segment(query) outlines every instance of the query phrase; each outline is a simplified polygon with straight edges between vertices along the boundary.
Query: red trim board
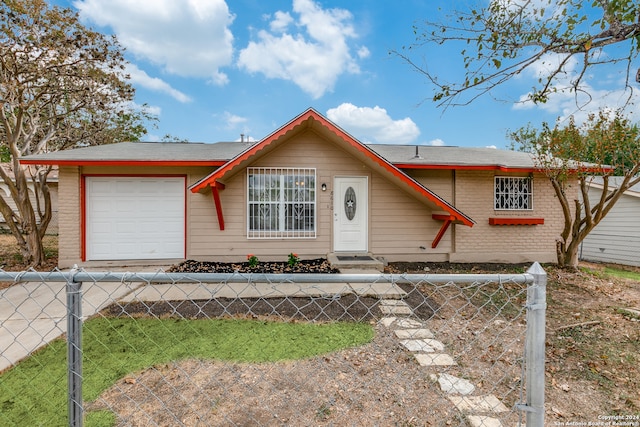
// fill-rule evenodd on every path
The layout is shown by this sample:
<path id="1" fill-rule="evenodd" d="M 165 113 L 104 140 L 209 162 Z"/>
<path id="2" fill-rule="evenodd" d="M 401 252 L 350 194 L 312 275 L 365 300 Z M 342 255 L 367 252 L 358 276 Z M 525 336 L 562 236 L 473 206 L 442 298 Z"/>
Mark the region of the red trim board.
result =
<path id="1" fill-rule="evenodd" d="M 544 224 L 544 218 L 489 218 L 489 224 L 492 225 L 539 225 Z"/>

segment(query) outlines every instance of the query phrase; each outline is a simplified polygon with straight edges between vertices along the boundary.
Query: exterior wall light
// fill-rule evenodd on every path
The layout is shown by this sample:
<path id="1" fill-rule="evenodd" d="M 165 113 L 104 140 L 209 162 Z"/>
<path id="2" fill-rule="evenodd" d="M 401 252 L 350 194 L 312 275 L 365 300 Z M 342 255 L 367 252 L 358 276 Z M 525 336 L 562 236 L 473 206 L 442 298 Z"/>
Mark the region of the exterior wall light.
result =
<path id="1" fill-rule="evenodd" d="M 326 191 L 327 189 L 327 185 L 326 183 L 322 183 L 321 185 L 321 189 L 322 191 Z"/>

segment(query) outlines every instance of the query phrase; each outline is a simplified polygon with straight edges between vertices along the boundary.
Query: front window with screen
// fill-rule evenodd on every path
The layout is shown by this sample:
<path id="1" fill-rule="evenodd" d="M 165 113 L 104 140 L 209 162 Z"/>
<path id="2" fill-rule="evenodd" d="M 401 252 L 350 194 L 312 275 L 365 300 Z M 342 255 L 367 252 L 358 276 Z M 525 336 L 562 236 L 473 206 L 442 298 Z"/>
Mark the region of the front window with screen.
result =
<path id="1" fill-rule="evenodd" d="M 531 177 L 495 177 L 494 206 L 494 210 L 533 210 L 533 194 L 532 196 L 533 181 Z"/>
<path id="2" fill-rule="evenodd" d="M 248 216 L 247 237 L 252 238 L 311 238 L 316 237 L 316 169 L 304 168 L 248 168 Z"/>

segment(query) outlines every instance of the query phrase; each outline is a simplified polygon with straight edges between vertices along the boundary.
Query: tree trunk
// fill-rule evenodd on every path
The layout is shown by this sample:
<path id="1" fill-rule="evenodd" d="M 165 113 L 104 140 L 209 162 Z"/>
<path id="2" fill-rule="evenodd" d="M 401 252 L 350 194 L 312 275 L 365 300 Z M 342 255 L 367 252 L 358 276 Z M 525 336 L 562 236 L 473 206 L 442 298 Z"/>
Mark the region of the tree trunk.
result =
<path id="1" fill-rule="evenodd" d="M 29 255 L 28 264 L 32 267 L 39 267 L 44 263 L 45 259 L 45 255 L 43 243 L 38 231 L 37 227 L 32 229 L 32 232 L 31 232 L 25 236 Z"/>
<path id="2" fill-rule="evenodd" d="M 0 194 L 0 212 L 4 218 L 7 225 L 17 242 L 22 256 L 27 265 L 34 268 L 42 265 L 46 259 L 42 239 L 51 218 L 51 199 L 46 182 L 46 176 L 41 181 L 33 180 L 34 189 L 33 193 L 37 199 L 35 208 L 32 203 L 28 185 L 28 180 L 21 166 L 16 166 L 13 171 L 14 176 L 12 181 L 6 173 L 2 173 L 4 181 L 9 187 L 12 199 L 15 204 L 15 212 Z"/>
<path id="3" fill-rule="evenodd" d="M 584 239 L 579 237 L 573 236 L 572 235 L 569 244 L 563 241 L 558 241 L 556 246 L 557 258 L 558 267 L 577 269 L 579 261 L 578 251 L 580 246 L 580 244 Z"/>

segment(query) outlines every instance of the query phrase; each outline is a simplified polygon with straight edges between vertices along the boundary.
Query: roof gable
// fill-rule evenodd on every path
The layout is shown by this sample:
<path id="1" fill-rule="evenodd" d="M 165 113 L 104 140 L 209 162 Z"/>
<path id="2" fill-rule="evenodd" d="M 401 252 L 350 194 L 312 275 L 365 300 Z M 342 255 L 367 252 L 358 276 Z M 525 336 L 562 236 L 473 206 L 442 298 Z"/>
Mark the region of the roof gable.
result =
<path id="1" fill-rule="evenodd" d="M 305 130 L 312 129 L 323 136 L 332 140 L 355 157 L 361 160 L 374 170 L 380 173 L 386 178 L 404 188 L 409 192 L 414 192 L 430 204 L 447 212 L 455 221 L 469 226 L 473 226 L 473 221 L 467 216 L 405 173 L 322 115 L 310 108 L 257 143 L 243 151 L 216 170 L 191 186 L 190 190 L 195 193 L 220 184 L 224 184 L 224 180 L 242 171 L 258 159 Z"/>
<path id="2" fill-rule="evenodd" d="M 587 179 L 587 186 L 602 190 L 604 189 L 604 180 L 602 176 L 593 176 Z M 608 179 L 608 191 L 612 191 L 620 187 L 625 177 L 619 176 L 610 176 Z M 640 183 L 639 183 L 632 186 L 622 194 L 640 199 Z"/>

